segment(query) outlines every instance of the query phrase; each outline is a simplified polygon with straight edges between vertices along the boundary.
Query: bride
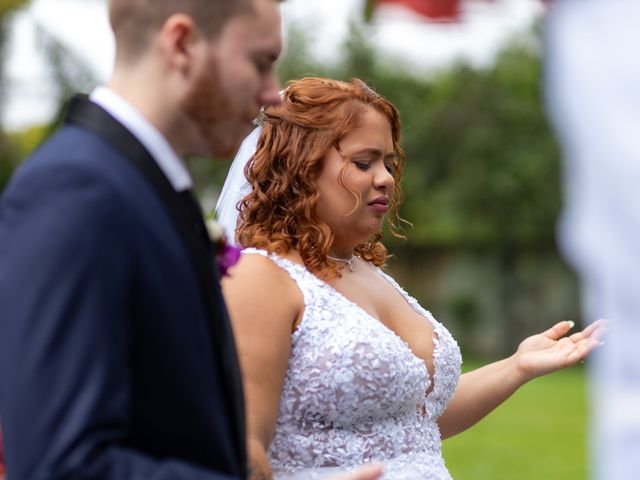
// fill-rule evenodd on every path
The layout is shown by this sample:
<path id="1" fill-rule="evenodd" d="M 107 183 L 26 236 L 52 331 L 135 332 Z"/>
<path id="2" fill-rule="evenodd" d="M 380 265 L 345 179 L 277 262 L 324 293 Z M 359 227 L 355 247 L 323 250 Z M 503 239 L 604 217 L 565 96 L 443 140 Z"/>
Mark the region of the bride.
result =
<path id="1" fill-rule="evenodd" d="M 384 222 L 395 236 L 399 220 L 397 209 L 402 196 L 400 184 L 404 158 L 400 144 L 400 119 L 395 107 L 359 80 L 344 82 L 310 77 L 290 83 L 283 93 L 283 104 L 264 109 L 261 126 L 246 143 L 234 164 L 219 204 L 219 216 L 232 231 L 237 226 L 236 241 L 245 248 L 242 259 L 222 284 L 234 327 L 244 378 L 252 479 L 317 479 L 370 462 L 382 463 L 387 480 L 450 479 L 441 451 L 441 440 L 471 427 L 530 379 L 579 362 L 598 344 L 599 323 L 568 337 L 571 322 L 562 322 L 523 341 L 513 356 L 460 376 L 461 357 L 458 345 L 445 327 L 383 271 L 388 254 L 381 241 Z"/>

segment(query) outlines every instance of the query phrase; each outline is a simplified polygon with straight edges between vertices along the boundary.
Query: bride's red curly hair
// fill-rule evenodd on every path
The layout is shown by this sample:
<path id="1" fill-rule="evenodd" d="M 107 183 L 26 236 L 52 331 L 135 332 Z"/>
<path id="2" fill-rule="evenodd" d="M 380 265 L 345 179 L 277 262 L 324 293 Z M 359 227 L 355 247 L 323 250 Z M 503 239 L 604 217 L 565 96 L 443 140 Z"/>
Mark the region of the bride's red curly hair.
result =
<path id="1" fill-rule="evenodd" d="M 342 138 L 357 127 L 361 116 L 369 108 L 373 108 L 388 119 L 391 127 L 396 163 L 393 173 L 396 186 L 387 219 L 391 233 L 395 236 L 405 238 L 398 232 L 401 219 L 398 214 L 398 207 L 403 197 L 400 181 L 404 163 L 404 153 L 400 145 L 400 114 L 391 103 L 358 79 L 345 82 L 322 78 L 305 78 L 287 83 L 281 105 L 267 107 L 262 114 L 263 127 L 254 158 L 247 163 L 245 173 L 252 190 L 239 204 L 239 216 L 236 240 L 241 246 L 254 247 L 281 254 L 294 250 L 299 252 L 305 265 L 310 271 L 324 279 L 340 277 L 340 267 L 326 258 L 333 241 L 333 232 L 318 216 L 315 209 L 320 195 L 315 185 L 323 166 L 323 160 L 332 147 L 338 149 Z M 378 232 L 354 250 L 357 256 L 377 266 L 384 267 L 387 259 L 387 250 L 381 242 L 382 233 Z M 357 194 L 352 192 L 358 203 Z"/>

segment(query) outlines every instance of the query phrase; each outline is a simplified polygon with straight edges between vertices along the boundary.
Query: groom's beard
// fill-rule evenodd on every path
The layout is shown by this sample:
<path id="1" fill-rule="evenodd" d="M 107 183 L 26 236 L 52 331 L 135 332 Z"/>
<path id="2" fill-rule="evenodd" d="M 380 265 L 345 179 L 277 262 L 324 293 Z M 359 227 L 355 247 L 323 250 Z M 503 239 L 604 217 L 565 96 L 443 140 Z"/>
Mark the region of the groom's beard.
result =
<path id="1" fill-rule="evenodd" d="M 221 85 L 220 72 L 217 61 L 212 58 L 208 65 L 199 77 L 194 80 L 194 85 L 184 100 L 183 105 L 184 110 L 195 125 L 204 142 L 203 146 L 207 150 L 206 154 L 218 157 L 226 157 L 232 155 L 239 144 L 239 140 L 232 137 L 232 132 L 224 127 L 226 123 L 233 122 L 233 111 L 228 92 L 224 92 Z M 204 152 L 192 152 L 196 153 L 206 153 Z"/>

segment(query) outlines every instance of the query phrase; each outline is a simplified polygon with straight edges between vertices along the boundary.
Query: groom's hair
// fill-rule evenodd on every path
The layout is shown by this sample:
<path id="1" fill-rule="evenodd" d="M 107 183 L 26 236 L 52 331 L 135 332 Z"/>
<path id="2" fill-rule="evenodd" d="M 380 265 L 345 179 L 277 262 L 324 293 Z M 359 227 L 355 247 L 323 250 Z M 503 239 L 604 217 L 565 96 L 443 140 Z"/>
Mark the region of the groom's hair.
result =
<path id="1" fill-rule="evenodd" d="M 226 22 L 235 15 L 250 12 L 253 8 L 254 0 L 109 0 L 109 15 L 111 26 L 115 36 L 117 45 L 123 54 L 130 59 L 134 59 L 143 53 L 149 45 L 151 39 L 162 27 L 168 18 L 175 14 L 184 14 L 192 18 L 198 28 L 207 35 L 213 38 L 221 32 Z"/>

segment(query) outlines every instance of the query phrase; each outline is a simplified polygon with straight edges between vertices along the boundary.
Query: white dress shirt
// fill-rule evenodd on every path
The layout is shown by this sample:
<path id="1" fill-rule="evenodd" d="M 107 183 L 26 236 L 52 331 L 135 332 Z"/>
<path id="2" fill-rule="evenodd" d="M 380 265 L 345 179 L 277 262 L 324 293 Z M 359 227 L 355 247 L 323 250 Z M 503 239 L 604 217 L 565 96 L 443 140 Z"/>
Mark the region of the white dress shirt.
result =
<path id="1" fill-rule="evenodd" d="M 124 99 L 112 90 L 106 87 L 100 86 L 93 90 L 90 96 L 90 100 L 103 108 L 124 126 L 143 144 L 170 182 L 175 190 L 179 192 L 192 188 L 193 182 L 190 174 L 183 162 L 161 133 L 132 106 Z"/>

